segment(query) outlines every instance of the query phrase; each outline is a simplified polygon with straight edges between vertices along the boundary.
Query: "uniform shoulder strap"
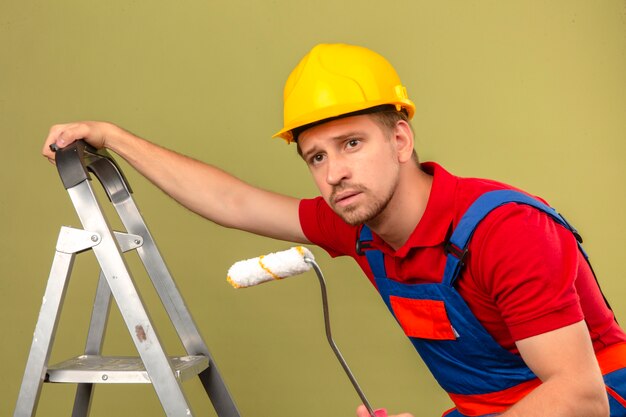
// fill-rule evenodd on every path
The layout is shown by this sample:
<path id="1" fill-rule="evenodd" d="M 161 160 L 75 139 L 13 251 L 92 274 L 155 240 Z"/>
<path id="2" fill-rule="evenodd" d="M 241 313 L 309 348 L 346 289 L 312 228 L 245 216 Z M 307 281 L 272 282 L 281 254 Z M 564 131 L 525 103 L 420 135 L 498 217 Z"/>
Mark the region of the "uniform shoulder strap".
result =
<path id="1" fill-rule="evenodd" d="M 457 278 L 464 263 L 464 259 L 467 253 L 470 240 L 477 226 L 491 211 L 505 204 L 511 203 L 526 204 L 546 213 L 555 221 L 568 229 L 576 236 L 580 249 L 586 258 L 588 257 L 580 245 L 582 241 L 578 233 L 556 210 L 533 197 L 516 190 L 507 189 L 491 191 L 483 194 L 474 201 L 464 214 L 445 245 L 447 259 L 442 283 L 452 286 Z"/>
<path id="2" fill-rule="evenodd" d="M 357 255 L 361 256 L 365 255 L 373 275 L 375 278 L 387 277 L 384 261 L 384 256 L 381 250 L 371 248 L 370 243 L 373 239 L 372 231 L 365 225 L 363 225 L 356 243 L 356 251 Z"/>

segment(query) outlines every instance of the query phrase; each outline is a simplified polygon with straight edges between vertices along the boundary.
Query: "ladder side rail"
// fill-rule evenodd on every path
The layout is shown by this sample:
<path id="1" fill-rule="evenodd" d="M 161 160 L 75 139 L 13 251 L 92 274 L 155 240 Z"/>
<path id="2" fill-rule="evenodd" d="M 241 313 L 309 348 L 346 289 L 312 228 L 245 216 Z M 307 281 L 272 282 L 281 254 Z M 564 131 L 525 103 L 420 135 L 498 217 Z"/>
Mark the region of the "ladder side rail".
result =
<path id="1" fill-rule="evenodd" d="M 110 310 L 112 295 L 104 274 L 100 271 L 98 284 L 95 297 L 86 344 L 85 351 L 85 355 L 101 355 L 105 332 Z M 89 413 L 95 387 L 93 383 L 80 383 L 77 385 L 74 405 L 72 413 L 72 417 L 87 417 Z"/>
<path id="2" fill-rule="evenodd" d="M 85 349 L 85 355 L 101 355 L 105 333 L 110 311 L 112 294 L 105 277 L 102 271 L 100 271 L 98 284 L 95 297 Z M 77 385 L 72 417 L 88 417 L 95 388 L 94 383 L 80 383 Z M 140 237 L 116 232 L 115 233 L 118 243 L 123 252 L 125 252 L 135 249 L 141 245 L 142 241 Z"/>
<path id="3" fill-rule="evenodd" d="M 67 189 L 79 218 L 85 229 L 97 232 L 101 237 L 101 243 L 93 249 L 134 343 L 147 371 L 156 392 L 167 415 L 172 416 L 187 416 L 192 414 L 189 404 L 178 381 L 175 377 L 171 363 L 160 342 L 156 330 L 150 319 L 134 283 L 124 259 L 88 180 Z"/>
<path id="4" fill-rule="evenodd" d="M 98 285 L 94 302 L 94 306 L 92 313 L 85 350 L 85 354 L 95 355 L 100 354 L 103 346 L 105 332 L 111 305 L 111 291 L 106 280 L 104 273 L 100 270 Z"/>
<path id="5" fill-rule="evenodd" d="M 186 304 L 135 202 L 119 168 L 111 159 L 100 159 L 88 167 L 101 182 L 117 212 L 127 232 L 141 236 L 143 243 L 137 250 L 139 256 L 183 345 L 189 355 L 201 354 L 207 357 L 209 361 L 209 367 L 198 375 L 219 417 L 240 417 L 240 414 L 212 356 L 200 333 Z"/>
<path id="6" fill-rule="evenodd" d="M 187 353 L 191 355 L 202 354 L 208 355 L 208 349 L 204 342 L 179 290 L 163 258 L 160 253 L 152 236 L 129 190 L 125 187 L 121 171 L 110 159 L 101 159 L 89 166 L 89 168 L 103 185 L 127 232 L 141 236 L 143 243 L 137 250 L 139 256 L 167 313 L 170 318 Z"/>
<path id="7" fill-rule="evenodd" d="M 136 230 L 137 224 L 124 224 L 130 231 L 143 236 L 144 240 L 142 247 L 138 248 L 138 253 L 175 327 L 188 354 L 193 355 L 201 354 L 207 357 L 209 361 L 209 367 L 199 374 L 200 379 L 219 417 L 240 417 L 240 414 L 225 382 L 207 346 L 203 340 L 183 299 L 162 258 L 159 254 L 158 249 L 146 228 L 144 235 L 140 230 Z M 131 213 L 131 219 L 141 218 L 136 207 L 130 199 L 117 206 L 123 219 L 126 212 Z"/>
<path id="8" fill-rule="evenodd" d="M 49 360 L 63 302 L 67 289 L 70 275 L 76 254 L 96 244 L 88 235 L 92 234 L 62 226 L 57 243 L 57 247 L 51 268 L 36 326 L 23 378 L 14 413 L 14 417 L 22 417 L 33 416 L 36 410 L 43 383 L 45 379 Z"/>

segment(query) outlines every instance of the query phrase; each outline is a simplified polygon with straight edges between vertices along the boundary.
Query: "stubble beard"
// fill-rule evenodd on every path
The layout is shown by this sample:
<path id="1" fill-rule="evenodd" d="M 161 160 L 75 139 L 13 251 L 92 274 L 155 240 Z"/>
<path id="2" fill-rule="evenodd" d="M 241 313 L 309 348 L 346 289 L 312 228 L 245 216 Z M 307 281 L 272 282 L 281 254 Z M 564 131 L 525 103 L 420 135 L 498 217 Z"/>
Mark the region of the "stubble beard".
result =
<path id="1" fill-rule="evenodd" d="M 341 217 L 343 221 L 352 226 L 360 225 L 368 222 L 376 218 L 386 209 L 394 194 L 395 186 L 389 187 L 386 194 L 382 196 L 374 195 L 369 189 L 364 186 L 358 184 L 356 185 L 341 185 L 333 189 L 331 196 L 331 201 L 334 201 L 334 195 L 346 188 L 353 190 L 358 191 L 371 198 L 370 201 L 360 205 L 355 204 L 340 208 L 331 203 L 331 206 L 337 215 Z"/>

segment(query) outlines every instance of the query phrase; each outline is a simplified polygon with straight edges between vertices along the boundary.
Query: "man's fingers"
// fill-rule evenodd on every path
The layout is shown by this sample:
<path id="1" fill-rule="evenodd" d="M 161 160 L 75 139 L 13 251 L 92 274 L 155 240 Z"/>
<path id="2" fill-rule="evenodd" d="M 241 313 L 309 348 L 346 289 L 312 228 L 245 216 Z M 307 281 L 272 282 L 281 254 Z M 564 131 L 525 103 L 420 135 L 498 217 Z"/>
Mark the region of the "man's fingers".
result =
<path id="1" fill-rule="evenodd" d="M 368 410 L 365 406 L 366 405 L 359 405 L 356 411 L 356 416 L 359 417 L 371 417 Z M 411 414 L 409 413 L 401 413 L 403 414 L 394 415 L 390 415 L 387 417 L 415 417 Z M 378 411 L 375 412 L 378 414 Z"/>
<path id="2" fill-rule="evenodd" d="M 366 405 L 359 405 L 356 411 L 356 413 L 357 417 L 370 417 L 370 416 L 369 412 L 365 406 Z"/>
<path id="3" fill-rule="evenodd" d="M 53 160 L 55 159 L 55 155 L 49 146 L 55 144 L 60 148 L 64 148 L 78 139 L 86 136 L 89 130 L 88 126 L 84 124 L 74 123 L 67 124 L 61 124 L 52 126 L 46 139 L 41 153 L 47 158 Z"/>

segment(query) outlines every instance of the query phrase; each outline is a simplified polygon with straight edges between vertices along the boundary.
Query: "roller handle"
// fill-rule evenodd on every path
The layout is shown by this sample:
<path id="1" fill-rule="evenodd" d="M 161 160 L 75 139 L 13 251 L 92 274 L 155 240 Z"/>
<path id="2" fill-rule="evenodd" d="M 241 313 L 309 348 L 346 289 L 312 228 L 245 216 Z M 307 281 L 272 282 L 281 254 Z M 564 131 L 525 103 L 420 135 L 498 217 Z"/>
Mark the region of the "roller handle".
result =
<path id="1" fill-rule="evenodd" d="M 368 412 L 371 417 L 388 417 L 385 409 L 374 410 L 370 404 L 336 344 L 332 336 L 328 300 L 325 281 L 323 274 L 319 266 L 315 261 L 312 253 L 303 247 L 296 247 L 288 250 L 246 260 L 235 263 L 229 270 L 227 279 L 234 287 L 239 288 L 247 286 L 253 286 L 274 279 L 281 279 L 299 274 L 313 268 L 318 278 L 321 291 L 325 330 L 329 344 Z M 264 259 L 268 259 L 268 265 L 262 264 Z M 293 252 L 294 248 L 297 253 Z"/>
<path id="2" fill-rule="evenodd" d="M 121 170 L 109 153 L 105 150 L 98 150 L 91 146 L 81 139 L 76 141 L 64 148 L 60 148 L 55 144 L 50 144 L 50 149 L 55 153 L 56 165 L 62 182 L 65 188 L 69 189 L 85 181 L 90 179 L 89 171 L 94 174 L 102 185 L 106 192 L 110 200 L 114 203 L 120 202 L 130 197 L 132 191 L 128 183 Z"/>

